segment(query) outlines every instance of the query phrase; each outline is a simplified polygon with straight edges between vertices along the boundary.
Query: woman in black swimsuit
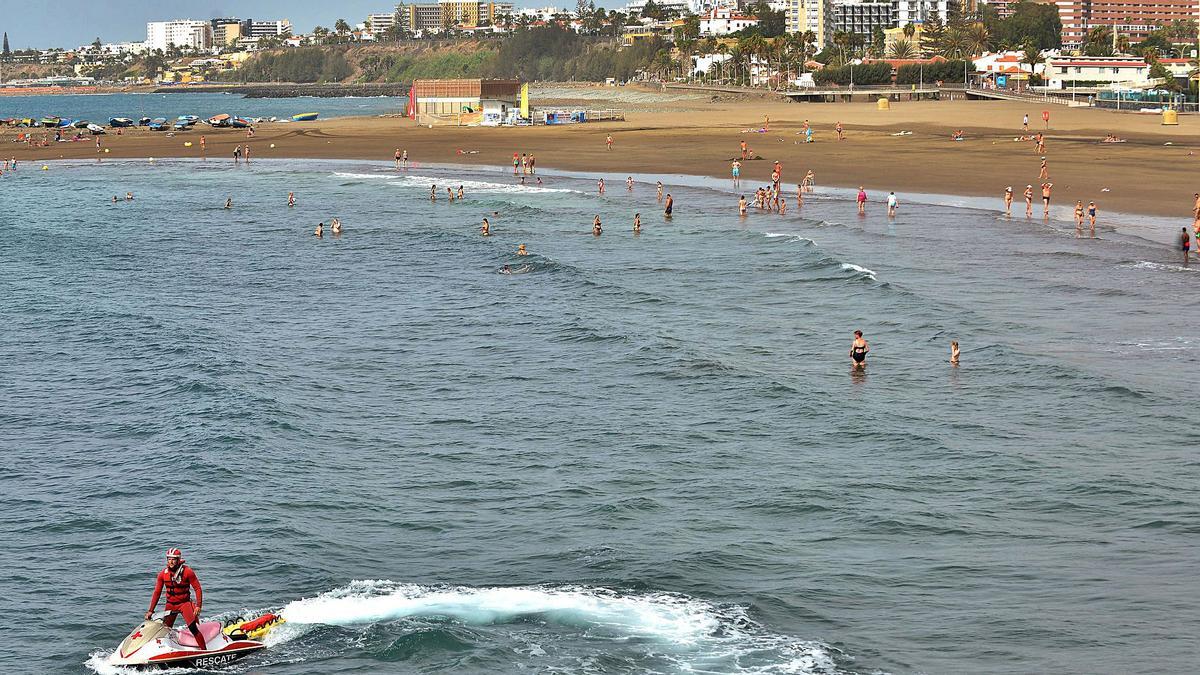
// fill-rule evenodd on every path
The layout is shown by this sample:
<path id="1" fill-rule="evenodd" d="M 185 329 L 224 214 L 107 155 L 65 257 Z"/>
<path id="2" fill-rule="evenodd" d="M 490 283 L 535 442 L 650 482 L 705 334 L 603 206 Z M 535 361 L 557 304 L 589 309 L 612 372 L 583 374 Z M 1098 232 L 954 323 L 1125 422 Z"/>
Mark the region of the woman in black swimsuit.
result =
<path id="1" fill-rule="evenodd" d="M 864 369 L 866 365 L 866 356 L 870 349 L 868 343 L 864 340 L 861 330 L 856 330 L 854 333 L 855 338 L 852 344 L 849 354 L 852 360 L 854 369 Z"/>

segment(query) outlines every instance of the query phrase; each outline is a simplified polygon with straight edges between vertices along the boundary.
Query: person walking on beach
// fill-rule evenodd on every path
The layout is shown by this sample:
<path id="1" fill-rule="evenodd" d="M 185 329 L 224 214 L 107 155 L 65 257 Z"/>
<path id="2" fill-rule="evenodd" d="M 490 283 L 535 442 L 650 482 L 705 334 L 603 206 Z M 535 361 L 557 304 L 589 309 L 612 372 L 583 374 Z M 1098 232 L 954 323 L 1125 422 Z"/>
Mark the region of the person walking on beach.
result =
<path id="1" fill-rule="evenodd" d="M 251 146 L 247 143 L 244 148 L 244 159 L 245 163 L 249 164 L 250 160 L 251 152 Z"/>
<path id="2" fill-rule="evenodd" d="M 857 196 L 857 206 L 859 214 L 865 214 L 865 205 L 867 201 L 867 195 L 863 186 L 860 186 Z"/>
<path id="3" fill-rule="evenodd" d="M 1045 180 L 1049 178 L 1048 172 L 1047 160 L 1045 156 L 1041 157 L 1041 162 L 1039 179 Z"/>
<path id="4" fill-rule="evenodd" d="M 667 219 L 672 218 L 673 204 L 673 198 L 669 192 L 665 197 L 664 214 Z"/>
<path id="5" fill-rule="evenodd" d="M 740 159 L 744 162 L 747 158 L 747 144 L 745 140 L 740 140 L 740 146 L 741 154 Z"/>
<path id="6" fill-rule="evenodd" d="M 1035 151 L 1037 154 L 1041 154 L 1045 153 L 1045 141 L 1044 136 L 1042 132 L 1038 132 L 1035 138 Z"/>
<path id="7" fill-rule="evenodd" d="M 1026 216 L 1031 218 L 1032 214 L 1033 190 L 1032 185 L 1027 185 L 1027 186 L 1023 194 L 1026 204 Z"/>
<path id="8" fill-rule="evenodd" d="M 867 363 L 866 359 L 867 355 L 870 350 L 869 344 L 864 340 L 862 330 L 854 330 L 854 339 L 850 348 L 849 355 L 852 361 L 853 368 L 861 370 L 865 368 Z"/>
<path id="9" fill-rule="evenodd" d="M 1077 200 L 1074 210 L 1074 215 L 1076 227 L 1077 235 L 1081 232 L 1084 216 L 1084 207 L 1081 200 Z"/>
<path id="10" fill-rule="evenodd" d="M 1011 216 L 1011 206 L 1013 199 L 1013 188 L 1009 185 L 1005 190 L 1003 199 L 1005 207 L 1005 212 L 1006 216 Z"/>
<path id="11" fill-rule="evenodd" d="M 201 134 L 199 144 L 200 142 L 200 148 L 203 159 L 206 151 L 206 139 L 204 135 Z"/>
<path id="12" fill-rule="evenodd" d="M 1054 183 L 1048 182 L 1044 182 L 1041 186 L 1041 191 L 1044 208 L 1044 212 L 1043 214 L 1044 218 L 1049 218 L 1049 210 L 1051 191 Z"/>
<path id="13" fill-rule="evenodd" d="M 1024 132 L 1028 132 L 1029 128 L 1029 118 L 1028 114 L 1024 114 L 1022 124 Z"/>
<path id="14" fill-rule="evenodd" d="M 235 147 L 233 152 L 233 156 L 235 164 L 239 163 L 241 155 L 241 146 L 240 144 Z"/>
<path id="15" fill-rule="evenodd" d="M 401 149 L 397 148 L 394 154 L 395 167 L 398 171 L 401 167 L 401 162 L 402 154 Z"/>
<path id="16" fill-rule="evenodd" d="M 402 151 L 401 160 L 401 164 L 403 169 L 407 169 L 408 165 L 408 153 L 406 149 Z"/>
<path id="17" fill-rule="evenodd" d="M 897 198 L 894 191 L 889 193 L 887 200 L 887 215 L 890 217 L 895 217 L 898 203 Z"/>
<path id="18" fill-rule="evenodd" d="M 844 128 L 841 122 L 842 121 L 838 121 L 835 126 L 835 130 L 839 141 L 844 140 Z"/>
<path id="19" fill-rule="evenodd" d="M 606 142 L 607 150 L 611 151 L 612 146 L 613 142 L 613 138 L 611 134 L 607 134 L 605 142 Z"/>

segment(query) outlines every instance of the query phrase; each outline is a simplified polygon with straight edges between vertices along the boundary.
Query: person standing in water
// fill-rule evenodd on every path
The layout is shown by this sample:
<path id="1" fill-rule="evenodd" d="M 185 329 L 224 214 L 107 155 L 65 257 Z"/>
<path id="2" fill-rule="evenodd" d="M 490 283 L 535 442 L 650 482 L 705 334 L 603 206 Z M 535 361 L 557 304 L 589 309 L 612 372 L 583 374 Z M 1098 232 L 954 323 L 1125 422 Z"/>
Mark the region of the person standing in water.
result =
<path id="1" fill-rule="evenodd" d="M 1028 218 L 1032 216 L 1033 206 L 1032 208 L 1033 198 L 1033 189 L 1031 184 L 1029 184 L 1024 191 L 1023 195 L 1026 205 L 1026 217 Z"/>
<path id="2" fill-rule="evenodd" d="M 1190 246 L 1190 238 L 1188 233 L 1186 227 L 1181 228 L 1180 243 L 1185 265 L 1187 264 L 1189 258 Z"/>
<path id="3" fill-rule="evenodd" d="M 490 236 L 490 224 L 487 218 L 485 217 L 482 222 L 481 231 L 481 236 Z"/>
<path id="4" fill-rule="evenodd" d="M 887 215 L 890 217 L 895 217 L 898 203 L 897 198 L 894 191 L 889 193 L 887 200 Z"/>
<path id="5" fill-rule="evenodd" d="M 1096 229 L 1097 207 L 1094 201 L 1090 201 L 1087 210 L 1087 216 L 1089 220 L 1090 228 L 1090 233 L 1093 238 L 1096 236 Z"/>
<path id="6" fill-rule="evenodd" d="M 605 192 L 605 182 L 603 178 L 599 179 L 597 184 L 598 188 L 598 194 L 603 195 Z"/>
<path id="7" fill-rule="evenodd" d="M 854 369 L 865 369 L 866 365 L 866 357 L 870 349 L 868 344 L 863 337 L 861 329 L 854 331 L 854 338 L 849 353 Z"/>
<path id="8" fill-rule="evenodd" d="M 296 203 L 295 201 L 294 192 L 289 192 L 288 195 L 287 205 L 290 207 L 294 207 Z"/>
<path id="9" fill-rule="evenodd" d="M 631 176 L 629 176 L 626 181 L 627 191 L 632 192 L 634 188 L 634 182 Z"/>
<path id="10" fill-rule="evenodd" d="M 732 164 L 731 171 L 733 180 L 733 184 L 735 188 L 740 187 L 740 172 L 741 164 L 739 160 L 734 160 Z"/>
<path id="11" fill-rule="evenodd" d="M 599 237 L 602 233 L 602 225 L 599 217 L 597 213 L 594 217 L 592 232 L 593 235 Z"/>
<path id="12" fill-rule="evenodd" d="M 1041 191 L 1044 208 L 1044 212 L 1043 214 L 1044 218 L 1049 218 L 1049 213 L 1051 190 L 1053 186 L 1053 182 L 1046 182 L 1041 185 Z"/>
<path id="13" fill-rule="evenodd" d="M 432 184 L 430 192 L 430 202 L 437 202 L 436 189 L 436 184 Z"/>
<path id="14" fill-rule="evenodd" d="M 662 203 L 663 197 L 663 185 L 661 181 L 657 181 L 657 201 Z"/>
<path id="15" fill-rule="evenodd" d="M 669 193 L 665 196 L 664 214 L 666 218 L 671 218 L 673 210 L 673 196 Z"/>
<path id="16" fill-rule="evenodd" d="M 956 341 L 951 341 L 950 345 L 951 349 L 950 363 L 955 366 L 959 365 L 960 356 L 960 352 L 959 343 Z"/>
<path id="17" fill-rule="evenodd" d="M 399 170 L 401 167 L 401 158 L 402 156 L 401 149 L 397 148 L 394 154 L 395 165 L 395 169 Z"/>
<path id="18" fill-rule="evenodd" d="M 323 237 L 324 226 L 323 222 L 319 223 L 314 232 L 314 235 L 319 238 Z"/>
<path id="19" fill-rule="evenodd" d="M 865 205 L 867 201 L 867 195 L 863 186 L 860 186 L 857 196 L 857 206 L 859 214 L 865 214 Z"/>
<path id="20" fill-rule="evenodd" d="M 1081 200 L 1077 200 L 1074 210 L 1074 217 L 1077 233 L 1081 232 L 1084 218 L 1084 207 Z"/>
<path id="21" fill-rule="evenodd" d="M 1007 186 L 1003 198 L 1005 206 L 1005 215 L 1011 217 L 1011 207 L 1013 200 L 1013 187 Z"/>
<path id="22" fill-rule="evenodd" d="M 226 201 L 224 207 L 226 209 L 231 209 L 233 205 L 231 196 Z"/>
<path id="23" fill-rule="evenodd" d="M 519 256 L 528 256 L 526 245 L 522 243 L 523 244 L 519 244 L 516 254 Z"/>
<path id="24" fill-rule="evenodd" d="M 633 233 L 638 236 L 641 232 L 642 227 L 641 226 L 640 213 L 636 213 L 634 218 L 633 227 Z"/>

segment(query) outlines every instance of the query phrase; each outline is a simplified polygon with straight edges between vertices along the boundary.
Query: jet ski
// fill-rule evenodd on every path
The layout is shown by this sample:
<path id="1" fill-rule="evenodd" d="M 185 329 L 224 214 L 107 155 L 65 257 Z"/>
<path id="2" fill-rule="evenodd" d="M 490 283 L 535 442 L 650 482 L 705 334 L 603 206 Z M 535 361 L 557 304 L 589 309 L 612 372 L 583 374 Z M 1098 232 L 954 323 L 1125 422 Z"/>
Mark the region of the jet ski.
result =
<path id="1" fill-rule="evenodd" d="M 109 657 L 109 663 L 114 666 L 138 669 L 185 668 L 209 669 L 224 666 L 267 647 L 261 640 L 271 629 L 283 622 L 282 617 L 269 613 L 249 621 L 238 619 L 226 626 L 218 621 L 199 622 L 198 627 L 205 640 L 207 649 L 201 650 L 189 628 L 169 628 L 159 619 L 153 618 L 142 623 L 129 634 Z"/>

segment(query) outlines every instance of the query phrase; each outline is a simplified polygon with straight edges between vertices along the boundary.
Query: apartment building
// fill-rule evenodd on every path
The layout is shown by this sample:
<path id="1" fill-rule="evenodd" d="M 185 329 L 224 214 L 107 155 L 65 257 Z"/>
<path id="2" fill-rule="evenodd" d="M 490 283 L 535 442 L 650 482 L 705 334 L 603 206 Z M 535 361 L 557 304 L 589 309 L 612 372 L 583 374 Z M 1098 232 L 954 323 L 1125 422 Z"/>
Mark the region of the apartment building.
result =
<path id="1" fill-rule="evenodd" d="M 188 19 L 167 21 L 147 22 L 147 48 L 154 50 L 167 50 L 172 46 L 186 48 L 206 49 L 212 46 L 212 25 L 207 21 L 201 21 Z"/>
<path id="2" fill-rule="evenodd" d="M 896 26 L 894 3 L 887 1 L 879 2 L 877 1 L 856 0 L 845 2 L 833 2 L 832 7 L 832 27 L 834 32 L 843 31 L 848 33 L 862 35 L 868 42 L 876 29 L 885 30 Z"/>
<path id="3" fill-rule="evenodd" d="M 1197 20 L 1200 16 L 1200 2 L 1196 0 L 1056 0 L 1056 4 L 1062 25 L 1062 40 L 1064 48 L 1073 49 L 1081 45 L 1088 30 L 1098 26 L 1109 26 L 1115 34 L 1127 36 L 1131 42 L 1138 42 L 1158 27 L 1182 20 Z"/>

